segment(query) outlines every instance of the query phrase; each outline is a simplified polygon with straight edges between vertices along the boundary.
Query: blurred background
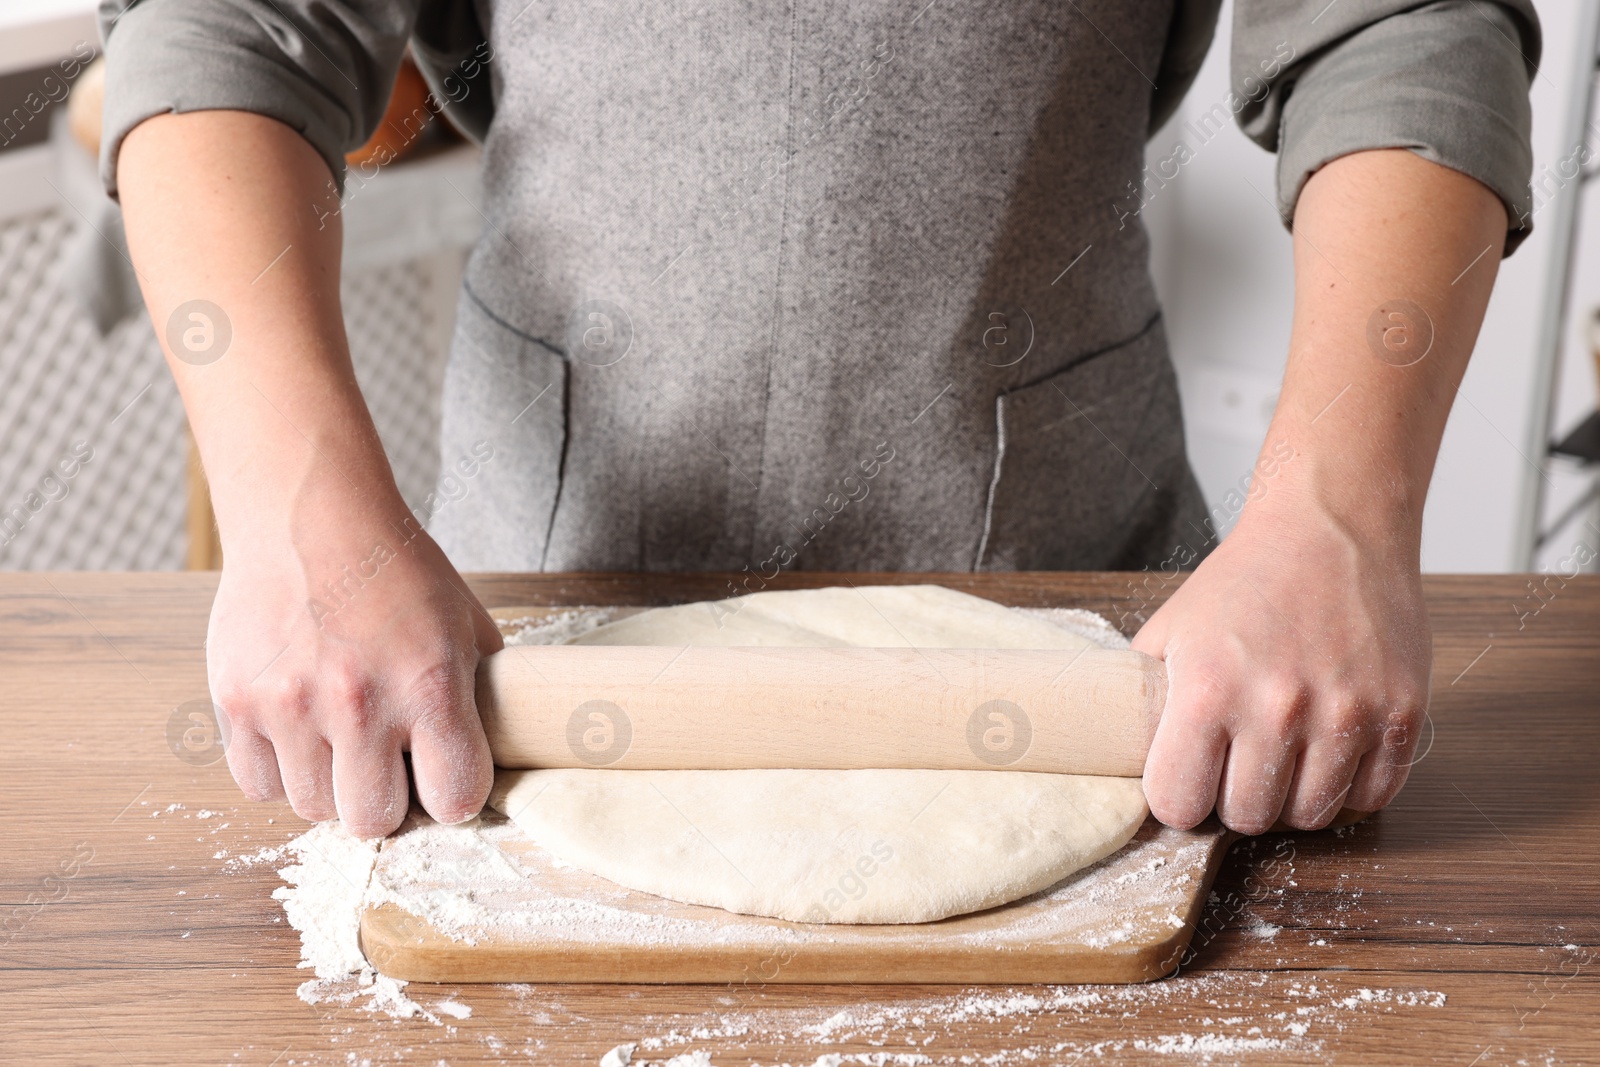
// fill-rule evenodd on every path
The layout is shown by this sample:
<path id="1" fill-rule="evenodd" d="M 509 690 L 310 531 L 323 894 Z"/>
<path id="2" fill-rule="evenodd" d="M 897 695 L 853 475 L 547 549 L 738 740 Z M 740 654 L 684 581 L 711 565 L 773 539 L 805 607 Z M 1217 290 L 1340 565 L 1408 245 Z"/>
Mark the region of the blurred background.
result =
<path id="1" fill-rule="evenodd" d="M 98 135 L 97 30 L 87 0 L 8 0 L 0 10 L 0 569 L 165 569 L 215 567 L 218 559 L 204 482 L 192 462 L 184 415 L 133 281 L 116 208 L 100 190 L 94 153 Z M 1536 214 L 1533 235 L 1504 263 L 1473 360 L 1452 413 L 1425 515 L 1422 565 L 1429 571 L 1464 572 L 1594 569 L 1600 542 L 1600 327 L 1600 202 L 1573 160 L 1586 159 L 1584 131 L 1597 54 L 1585 3 L 1539 4 L 1547 47 L 1533 91 Z M 1149 141 L 1149 161 L 1167 159 L 1180 139 L 1194 151 L 1194 159 L 1150 194 L 1144 212 L 1182 390 L 1190 454 L 1208 498 L 1225 519 L 1264 437 L 1283 369 L 1292 311 L 1292 246 L 1271 205 L 1275 161 L 1231 126 L 1201 144 L 1186 125 L 1225 98 L 1231 3 L 1225 3 L 1209 60 L 1177 115 Z M 343 301 L 356 371 L 408 503 L 419 506 L 437 477 L 438 392 L 464 256 L 481 228 L 476 151 L 436 117 L 406 143 L 404 157 L 364 180 L 353 173 L 346 193 Z M 412 114 L 417 83 L 403 70 L 394 107 Z"/>

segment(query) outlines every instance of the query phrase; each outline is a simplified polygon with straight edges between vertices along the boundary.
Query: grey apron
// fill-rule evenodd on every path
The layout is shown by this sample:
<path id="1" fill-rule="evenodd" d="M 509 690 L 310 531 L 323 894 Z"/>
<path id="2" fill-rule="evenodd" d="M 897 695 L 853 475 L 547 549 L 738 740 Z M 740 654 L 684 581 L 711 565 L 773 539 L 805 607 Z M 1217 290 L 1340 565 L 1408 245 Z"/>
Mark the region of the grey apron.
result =
<path id="1" fill-rule="evenodd" d="M 493 47 L 495 118 L 485 142 L 485 232 L 468 261 L 446 384 L 443 414 L 444 481 L 428 526 L 461 569 L 476 570 L 864 570 L 1085 569 L 1154 567 L 1202 537 L 1203 504 L 1185 456 L 1177 393 L 1130 183 L 1140 178 L 1154 85 L 1173 12 L 1171 2 L 789 0 L 789 4 L 710 3 L 667 16 L 627 0 L 510 0 L 481 10 Z"/>

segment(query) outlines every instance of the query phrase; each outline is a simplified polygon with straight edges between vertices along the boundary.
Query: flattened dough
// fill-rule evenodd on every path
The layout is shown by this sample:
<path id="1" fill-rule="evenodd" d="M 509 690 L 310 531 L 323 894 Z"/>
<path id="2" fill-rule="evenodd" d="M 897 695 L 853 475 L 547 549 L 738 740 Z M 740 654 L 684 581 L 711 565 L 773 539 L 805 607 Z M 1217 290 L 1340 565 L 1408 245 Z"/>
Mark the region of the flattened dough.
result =
<path id="1" fill-rule="evenodd" d="M 1094 644 L 1088 638 L 1030 614 L 938 585 L 843 587 L 758 593 L 732 599 L 649 610 L 598 628 L 574 640 L 575 644 L 636 645 L 922 647 L 1077 649 Z"/>
<path id="2" fill-rule="evenodd" d="M 1144 800 L 1136 780 L 1001 771 L 849 770 L 623 771 L 564 769 L 500 773 L 492 803 L 560 859 L 626 886 L 685 902 L 806 922 L 891 923 L 921 922 L 989 908 L 1039 891 L 1123 846 L 1145 818 Z"/>
<path id="3" fill-rule="evenodd" d="M 628 887 L 685 902 L 804 922 L 921 923 L 996 906 L 1042 890 L 1124 846 L 1148 814 L 1140 780 L 1003 771 L 853 770 L 630 771 L 562 770 L 498 771 L 490 802 L 556 858 Z M 760 593 L 728 601 L 651 610 L 600 628 L 577 639 L 586 644 L 834 645 L 947 647 L 1080 648 L 1090 639 L 1047 621 L 937 586 L 896 586 Z"/>

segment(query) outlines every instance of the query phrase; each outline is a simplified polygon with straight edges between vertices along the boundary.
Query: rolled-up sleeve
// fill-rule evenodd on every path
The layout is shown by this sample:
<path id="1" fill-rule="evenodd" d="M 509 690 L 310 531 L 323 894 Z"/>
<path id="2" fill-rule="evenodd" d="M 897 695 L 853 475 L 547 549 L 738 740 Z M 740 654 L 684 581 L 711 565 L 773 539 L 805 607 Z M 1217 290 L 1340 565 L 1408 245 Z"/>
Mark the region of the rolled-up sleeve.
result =
<path id="1" fill-rule="evenodd" d="M 1532 231 L 1530 85 L 1541 52 L 1540 27 L 1530 0 L 1333 0 L 1237 0 L 1231 63 L 1241 129 L 1260 146 L 1277 153 L 1277 201 L 1284 224 L 1291 227 L 1298 196 L 1313 172 L 1340 156 L 1369 149 L 1402 148 L 1477 179 L 1501 197 L 1509 215 L 1506 256 Z"/>
<path id="2" fill-rule="evenodd" d="M 342 193 L 345 172 L 344 153 L 366 142 L 381 120 L 416 13 L 416 0 L 101 0 L 98 17 L 107 65 L 100 160 L 101 178 L 109 195 L 117 197 L 117 156 L 125 135 L 141 121 L 159 113 L 222 109 L 249 111 L 277 119 L 301 133 L 326 160 Z"/>

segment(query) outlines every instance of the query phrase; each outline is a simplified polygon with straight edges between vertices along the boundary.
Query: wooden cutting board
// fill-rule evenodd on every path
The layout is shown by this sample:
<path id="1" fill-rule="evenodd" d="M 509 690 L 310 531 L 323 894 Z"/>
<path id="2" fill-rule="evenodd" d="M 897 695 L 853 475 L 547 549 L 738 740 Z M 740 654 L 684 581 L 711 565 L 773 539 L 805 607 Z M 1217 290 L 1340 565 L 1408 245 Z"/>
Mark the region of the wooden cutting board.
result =
<path id="1" fill-rule="evenodd" d="M 485 982 L 929 983 L 1142 982 L 1172 973 L 1190 943 L 1207 893 L 1234 835 L 1213 821 L 1193 831 L 1175 831 L 1150 819 L 1125 849 L 1047 891 L 989 911 L 920 925 L 818 925 L 736 914 L 632 891 L 585 872 L 555 865 L 541 847 L 510 834 L 497 834 L 502 846 L 527 872 L 526 892 L 487 907 L 552 918 L 532 933 L 457 941 L 392 903 L 363 912 L 360 939 L 366 956 L 384 975 L 412 981 Z M 591 610 L 500 608 L 492 613 L 507 634 L 528 625 L 558 630 L 584 627 L 597 616 Z M 643 610 L 623 608 L 606 611 L 607 620 Z"/>
<path id="2" fill-rule="evenodd" d="M 550 918 L 543 928 L 525 936 L 480 938 L 475 944 L 454 940 L 392 903 L 368 909 L 361 918 L 361 944 L 367 959 L 385 975 L 412 981 L 462 982 L 795 983 L 1130 983 L 1155 979 L 1174 971 L 1196 928 L 1205 898 L 1233 835 L 1213 823 L 1194 831 L 1172 830 L 1151 819 L 1121 852 L 1042 893 L 984 912 L 924 924 L 887 925 L 801 924 L 679 903 L 624 888 L 592 874 L 555 865 L 541 847 L 524 840 L 501 845 L 527 872 L 526 892 L 490 906 Z"/>

